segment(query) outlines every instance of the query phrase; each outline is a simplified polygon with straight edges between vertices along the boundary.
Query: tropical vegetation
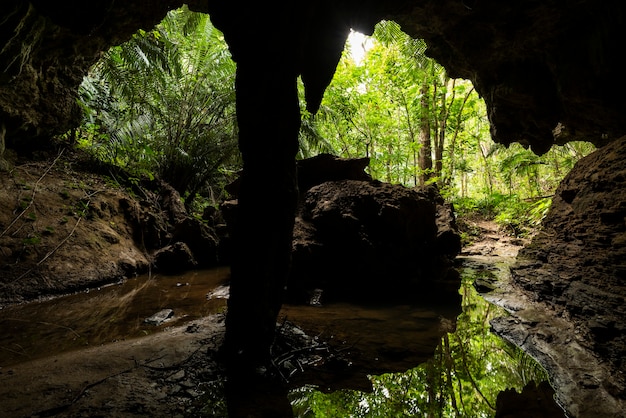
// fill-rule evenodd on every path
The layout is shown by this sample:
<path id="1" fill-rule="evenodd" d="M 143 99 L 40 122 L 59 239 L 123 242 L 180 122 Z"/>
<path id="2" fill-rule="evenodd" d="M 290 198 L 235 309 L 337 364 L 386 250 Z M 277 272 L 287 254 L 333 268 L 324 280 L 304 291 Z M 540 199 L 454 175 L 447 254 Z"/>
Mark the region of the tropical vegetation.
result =
<path id="1" fill-rule="evenodd" d="M 588 143 L 573 143 L 554 147 L 542 157 L 516 144 L 507 148 L 491 141 L 484 103 L 468 80 L 450 78 L 444 68 L 427 56 L 425 42 L 408 37 L 394 22 L 380 22 L 371 38 L 351 37 L 317 115 L 307 115 L 302 97 L 302 121 L 299 159 L 325 152 L 342 157 L 370 157 L 369 171 L 374 178 L 411 187 L 435 182 L 444 196 L 454 203 L 460 216 L 476 213 L 494 219 L 517 234 L 523 234 L 539 222 L 549 207 L 556 186 L 577 160 L 594 149 Z M 177 189 L 190 208 L 216 204 L 228 195 L 224 189 L 241 167 L 237 144 L 234 81 L 235 67 L 221 33 L 211 23 L 209 16 L 182 8 L 171 12 L 155 29 L 138 31 L 127 43 L 109 49 L 81 84 L 79 101 L 84 109 L 83 124 L 66 136 L 119 176 L 124 172 L 133 180 L 143 177 L 159 177 Z"/>
<path id="2" fill-rule="evenodd" d="M 316 117 L 320 131 L 336 152 L 345 157 L 371 157 L 370 171 L 373 177 L 385 181 L 411 186 L 436 183 L 445 197 L 454 202 L 459 216 L 474 213 L 497 221 L 519 235 L 537 226 L 547 211 L 557 185 L 578 159 L 594 150 L 589 143 L 572 143 L 554 147 L 541 157 L 517 144 L 506 147 L 491 141 L 485 105 L 469 81 L 450 78 L 443 67 L 425 55 L 426 46 L 423 41 L 410 38 L 394 22 L 380 22 L 368 43 L 362 59 L 354 60 L 354 45 L 349 46 L 325 95 L 321 111 Z"/>
<path id="3" fill-rule="evenodd" d="M 519 236 L 536 227 L 548 209 L 557 185 L 578 160 L 595 149 L 585 142 L 555 146 L 542 157 L 518 145 L 506 147 L 491 141 L 485 104 L 469 81 L 451 78 L 443 67 L 426 55 L 426 43 L 406 36 L 394 22 L 380 22 L 371 38 L 351 37 L 317 115 L 307 114 L 302 93 L 302 123 L 299 159 L 325 152 L 348 158 L 370 157 L 369 173 L 377 180 L 413 187 L 435 183 L 445 198 L 454 203 L 459 218 L 476 214 L 496 220 Z M 106 52 L 80 85 L 79 101 L 84 111 L 82 126 L 65 135 L 65 140 L 89 153 L 113 178 L 134 181 L 146 177 L 163 179 L 179 191 L 190 211 L 216 204 L 229 196 L 224 188 L 242 167 L 238 150 L 234 82 L 236 66 L 221 33 L 211 24 L 210 17 L 184 8 L 172 11 L 155 29 L 138 31 L 129 41 Z M 307 387 L 292 394 L 294 409 L 302 416 L 356 416 L 384 416 L 383 411 L 396 411 L 399 416 L 491 416 L 495 393 L 504 385 L 522 386 L 529 380 L 545 377 L 535 365 L 519 368 L 519 352 L 490 334 L 488 321 L 496 313 L 465 284 L 462 288 L 465 319 L 455 332 L 443 338 L 432 361 L 404 374 L 373 377 L 374 395 L 342 391 L 328 396 Z M 269 124 L 258 129 L 273 129 Z M 338 404 L 348 409 L 339 412 Z"/>
<path id="4" fill-rule="evenodd" d="M 207 15 L 181 9 L 168 14 L 161 24 L 149 31 L 139 31 L 128 42 L 110 49 L 92 69 L 80 87 L 80 102 L 84 110 L 83 124 L 70 135 L 78 146 L 90 152 L 96 160 L 114 169 L 118 168 L 135 179 L 142 176 L 159 177 L 171 185 L 190 203 L 200 196 L 215 203 L 223 197 L 223 189 L 241 165 L 237 147 L 237 132 L 234 81 L 235 67 L 221 33 L 213 27 Z"/>

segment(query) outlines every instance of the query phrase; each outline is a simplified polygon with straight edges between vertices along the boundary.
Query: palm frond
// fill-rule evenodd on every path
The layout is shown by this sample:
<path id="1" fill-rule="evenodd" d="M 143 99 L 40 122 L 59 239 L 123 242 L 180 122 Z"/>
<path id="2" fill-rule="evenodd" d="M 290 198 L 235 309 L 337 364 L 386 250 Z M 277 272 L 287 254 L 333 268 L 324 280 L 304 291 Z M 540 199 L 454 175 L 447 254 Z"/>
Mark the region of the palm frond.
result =
<path id="1" fill-rule="evenodd" d="M 399 24 L 395 22 L 385 20 L 378 23 L 375 28 L 373 36 L 382 43 L 387 46 L 391 44 L 396 45 L 399 47 L 404 55 L 414 58 L 420 67 L 424 67 L 433 60 L 425 56 L 425 53 L 427 46 L 424 40 L 411 38 L 410 36 L 403 32 Z"/>

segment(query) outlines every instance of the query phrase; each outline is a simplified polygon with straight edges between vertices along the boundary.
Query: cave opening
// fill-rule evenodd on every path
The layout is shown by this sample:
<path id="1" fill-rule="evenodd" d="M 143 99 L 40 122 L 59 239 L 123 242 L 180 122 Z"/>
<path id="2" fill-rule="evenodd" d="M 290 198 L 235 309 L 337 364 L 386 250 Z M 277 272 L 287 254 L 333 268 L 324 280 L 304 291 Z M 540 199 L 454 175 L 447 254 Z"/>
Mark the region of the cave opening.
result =
<path id="1" fill-rule="evenodd" d="M 482 180 L 482 199 L 457 200 L 459 212 L 470 206 L 492 213 L 517 190 L 528 188 L 531 207 L 519 205 L 515 211 L 497 213 L 513 234 L 524 234 L 517 222 L 531 214 L 543 216 L 542 231 L 524 251 L 513 270 L 517 287 L 532 296 L 535 304 L 571 321 L 580 333 L 560 322 L 557 327 L 576 338 L 536 330 L 536 320 L 521 321 L 534 333 L 519 342 L 552 364 L 562 402 L 573 415 L 584 416 L 602 398 L 602 411 L 619 410 L 624 386 L 621 357 L 623 345 L 623 205 L 620 137 L 624 134 L 620 83 L 611 82 L 619 77 L 623 13 L 621 5 L 582 1 L 568 8 L 554 3 L 520 2 L 513 5 L 467 2 L 418 3 L 405 1 L 325 4 L 334 13 L 315 15 L 309 26 L 284 17 L 294 10 L 264 10 L 252 17 L 230 4 L 210 2 L 208 6 L 191 1 L 191 7 L 216 13 L 237 55 L 248 65 L 266 62 L 291 79 L 298 73 L 293 47 L 301 40 L 305 46 L 303 84 L 310 89 L 308 98 L 321 105 L 332 65 L 318 58 L 338 57 L 339 49 L 320 55 L 320 44 L 333 44 L 337 21 L 345 18 L 370 34 L 376 22 L 386 19 L 400 23 L 404 31 L 426 40 L 430 51 L 454 77 L 471 79 L 487 105 L 490 136 L 500 144 L 522 143 L 519 153 L 505 160 L 523 181 L 513 175 L 503 179 L 505 193 L 494 194 L 489 187 L 499 186 L 500 179 L 488 175 L 510 174 L 502 160 L 494 174 L 485 157 L 494 155 L 484 142 L 474 141 L 482 166 L 475 170 L 466 157 L 449 165 L 465 180 L 451 186 L 470 196 L 474 181 Z M 44 203 L 44 194 L 54 189 L 46 181 L 59 162 L 66 167 L 76 166 L 76 160 L 65 160 L 49 139 L 75 126 L 81 114 L 74 100 L 77 87 L 86 70 L 106 48 L 126 40 L 138 27 L 152 28 L 172 5 L 159 2 L 112 7 L 111 2 L 72 3 L 72 13 L 52 2 L 8 0 L 0 21 L 0 34 L 5 42 L 0 54 L 3 71 L 0 81 L 0 166 L 8 199 L 2 206 L 2 298 L 35 298 L 42 285 L 58 294 L 82 286 L 71 263 L 54 265 L 87 224 L 99 234 L 73 248 L 78 257 L 91 248 L 100 256 L 114 252 L 123 256 L 85 267 L 83 277 L 127 277 L 150 266 L 143 249 L 120 235 L 123 212 L 138 226 L 144 218 L 163 228 L 144 235 L 140 228 L 137 236 L 161 243 L 203 228 L 191 219 L 174 231 L 144 212 L 147 206 L 175 201 L 171 190 L 160 196 L 146 194 L 141 202 L 122 198 L 122 204 L 99 201 L 103 189 L 84 172 L 61 184 L 56 194 L 64 211 L 55 222 L 43 222 L 50 206 Z M 314 41 L 296 36 L 270 47 L 274 61 L 265 61 L 262 51 L 251 51 L 235 16 L 251 19 L 253 29 L 277 40 L 311 26 L 323 35 Z M 373 162 L 368 173 L 381 173 L 393 181 L 393 143 L 364 142 Z M 260 72 L 246 70 L 244 84 L 251 85 L 254 78 L 272 81 L 290 99 L 271 98 L 275 108 L 285 105 L 285 114 L 295 114 L 294 84 L 274 79 L 266 67 Z M 565 164 L 593 150 L 579 140 L 587 140 L 601 148 L 578 162 L 556 189 L 545 195 L 539 189 L 566 171 Z M 160 255 L 164 261 L 173 254 L 192 254 L 201 246 L 213 246 L 215 241 L 204 236 L 186 247 L 177 244 Z M 279 122 L 279 135 L 293 154 L 295 123 L 293 118 Z M 521 152 L 525 146 L 543 155 L 556 144 L 565 144 L 551 165 Z M 273 127 L 255 113 L 262 107 L 255 95 L 272 89 L 253 92 L 248 112 L 256 126 Z M 215 212 L 211 204 L 219 200 L 215 190 L 200 189 L 194 192 L 208 200 L 202 214 L 210 218 Z M 280 179 L 293 168 L 284 164 L 283 154 L 269 175 Z M 142 143 L 137 159 L 144 164 L 156 151 Z M 183 162 L 194 154 L 179 146 L 169 151 Z M 168 168 L 174 179 L 190 174 L 175 163 Z M 216 261 L 212 255 L 199 260 L 187 258 L 180 266 Z M 221 148 L 233 147 L 226 134 L 215 137 Z M 248 138 L 277 139 L 270 134 L 248 131 Z M 295 12 L 311 17 L 314 10 L 300 4 Z M 254 21 L 277 23 L 264 33 Z M 508 327 L 513 340 L 520 334 L 513 324 L 497 324 Z M 233 117 L 236 112 L 225 103 L 221 115 Z M 182 207 L 175 205 L 171 218 L 178 222 Z M 198 135 L 206 134 L 205 123 L 194 124 Z M 225 133 L 233 124 L 212 125 Z M 252 154 L 267 152 L 252 142 Z M 113 156 L 125 163 L 129 154 L 119 153 Z M 233 173 L 217 171 L 216 177 L 224 179 Z M 108 217 L 107 224 L 96 227 L 95 221 Z M 278 192 L 277 201 L 293 202 Z M 36 165 L 45 167 L 38 173 L 28 170 Z M 568 348 L 584 355 L 567 356 Z M 130 183 L 140 181 L 141 176 L 129 176 Z M 195 190 L 186 190 L 186 204 Z M 550 335 L 548 344 L 536 335 Z M 12 149 L 20 149 L 25 154 L 15 156 Z M 178 189 L 192 182 L 181 180 Z M 259 180 L 252 189 L 266 185 Z M 359 132 L 367 140 L 368 131 Z"/>

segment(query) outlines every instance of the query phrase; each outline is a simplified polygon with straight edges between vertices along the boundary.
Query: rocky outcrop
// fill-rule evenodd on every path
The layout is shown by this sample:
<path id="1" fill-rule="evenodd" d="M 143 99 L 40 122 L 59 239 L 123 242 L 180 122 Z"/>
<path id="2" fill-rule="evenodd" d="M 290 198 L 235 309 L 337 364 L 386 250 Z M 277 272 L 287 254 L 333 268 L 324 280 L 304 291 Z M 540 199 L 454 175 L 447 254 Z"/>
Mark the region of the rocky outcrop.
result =
<path id="1" fill-rule="evenodd" d="M 325 154 L 298 161 L 298 181 L 300 195 L 293 236 L 291 273 L 288 288 L 288 298 L 295 303 L 318 303 L 334 300 L 373 301 L 410 300 L 458 297 L 459 276 L 452 266 L 454 258 L 461 252 L 461 242 L 452 205 L 444 200 L 434 185 L 419 190 L 373 180 L 365 171 L 369 163 L 369 158 L 348 159 Z M 237 217 L 237 199 L 223 203 L 221 207 L 230 229 L 234 227 Z M 237 180 L 227 188 L 237 198 L 239 181 Z"/>
<path id="2" fill-rule="evenodd" d="M 56 159 L 25 163 L 17 161 L 11 173 L 0 176 L 0 255 L 0 305 L 87 289 L 129 278 L 150 271 L 172 273 L 194 267 L 212 267 L 222 262 L 219 246 L 219 236 L 214 227 L 207 222 L 189 217 L 177 192 L 170 186 L 157 180 L 136 184 L 133 191 L 103 180 L 103 176 L 81 168 L 84 163 L 75 155 L 59 155 Z M 220 222 L 215 215 L 212 222 Z"/>
<path id="3" fill-rule="evenodd" d="M 594 399 L 607 407 L 611 405 L 623 405 L 626 399 L 625 353 L 626 349 L 626 216 L 626 169 L 623 164 L 626 157 L 626 136 L 581 159 L 560 185 L 553 200 L 551 209 L 542 224 L 542 228 L 529 245 L 522 249 L 512 270 L 514 284 L 525 292 L 531 300 L 548 306 L 555 317 L 571 321 L 572 334 L 564 333 L 565 328 L 561 325 L 562 345 L 554 338 L 550 362 L 561 355 L 563 359 L 585 358 L 580 353 L 587 352 L 587 365 L 572 363 L 569 371 L 559 371 L 550 366 L 562 385 L 576 385 L 605 393 L 604 400 Z M 595 410 L 593 405 L 581 405 L 580 396 L 564 400 L 576 416 L 585 416 Z M 583 369 L 596 361 L 597 365 L 584 376 L 579 376 L 574 380 L 562 376 Z M 575 343 L 581 345 L 574 357 L 569 351 Z M 606 396 L 616 398 L 609 402 Z"/>
<path id="4" fill-rule="evenodd" d="M 626 349 L 626 305 L 624 297 L 626 293 L 626 197 L 623 192 L 626 186 L 626 136 L 619 140 L 601 149 L 581 160 L 562 182 L 557 191 L 550 211 L 543 223 L 541 233 L 536 236 L 530 245 L 520 251 L 516 265 L 513 270 L 515 282 L 541 300 L 565 311 L 580 323 L 590 333 L 596 350 L 605 354 L 618 370 L 626 370 L 626 360 L 623 355 Z M 622 390 L 622 396 L 626 397 L 626 385 Z"/>
<path id="5" fill-rule="evenodd" d="M 434 189 L 418 190 L 376 181 L 353 180 L 326 181 L 311 188 L 304 194 L 296 220 L 294 234 L 292 276 L 288 288 L 293 299 L 304 302 L 314 295 L 315 303 L 321 302 L 334 300 L 371 301 L 411 301 L 458 296 L 459 275 L 452 267 L 452 261 L 460 251 L 460 237 L 455 231 L 454 217 L 437 216 L 438 212 L 449 214 L 442 199 L 437 199 L 438 193 Z"/>
<path id="6" fill-rule="evenodd" d="M 155 267 L 161 272 L 168 274 L 173 274 L 182 273 L 193 268 L 197 267 L 197 263 L 192 252 L 186 243 L 178 241 L 173 244 L 168 245 L 156 251 L 153 257 Z"/>
<path id="7" fill-rule="evenodd" d="M 530 245 L 520 251 L 517 264 L 513 270 L 516 282 L 539 299 L 561 308 L 580 321 L 584 328 L 592 333 L 598 348 L 612 354 L 611 359 L 618 365 L 625 367 L 623 355 L 626 349 L 626 304 L 624 298 L 626 294 L 626 198 L 623 192 L 626 181 L 626 136 L 581 160 L 561 183 L 552 201 L 552 206 L 542 226 L 541 233 L 535 237 Z"/>

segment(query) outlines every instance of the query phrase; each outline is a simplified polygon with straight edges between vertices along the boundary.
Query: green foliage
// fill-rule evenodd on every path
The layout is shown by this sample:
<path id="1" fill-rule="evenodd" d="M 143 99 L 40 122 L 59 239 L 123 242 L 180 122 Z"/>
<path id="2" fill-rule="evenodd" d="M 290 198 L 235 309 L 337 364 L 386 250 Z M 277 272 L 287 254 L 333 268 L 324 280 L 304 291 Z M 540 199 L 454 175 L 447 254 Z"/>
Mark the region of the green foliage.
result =
<path id="1" fill-rule="evenodd" d="M 32 235 L 28 237 L 23 239 L 23 244 L 26 246 L 35 246 L 41 243 L 41 238 L 37 235 Z"/>
<path id="2" fill-rule="evenodd" d="M 31 202 L 30 198 L 25 198 L 21 200 L 20 199 L 19 206 L 20 210 L 25 210 L 30 206 Z"/>
<path id="3" fill-rule="evenodd" d="M 507 195 L 495 192 L 478 199 L 464 197 L 451 199 L 458 217 L 471 219 L 473 218 L 492 219 L 512 235 L 519 237 L 525 236 L 538 228 L 541 222 L 546 215 L 550 207 L 552 201 L 550 197 L 546 197 L 534 199 L 522 199 L 517 195 Z"/>
<path id="4" fill-rule="evenodd" d="M 494 219 L 496 223 L 504 227 L 512 233 L 515 237 L 523 236 L 537 228 L 542 220 L 545 216 L 551 204 L 551 198 L 543 198 L 536 201 L 521 200 L 515 196 L 510 196 L 498 209 Z"/>
<path id="5" fill-rule="evenodd" d="M 79 218 L 89 216 L 90 212 L 90 203 L 88 200 L 80 199 L 81 200 L 77 201 L 73 210 L 72 214 Z"/>
<path id="6" fill-rule="evenodd" d="M 492 142 L 485 104 L 468 81 L 449 78 L 442 67 L 424 55 L 425 45 L 423 41 L 410 39 L 394 22 L 381 22 L 376 28 L 373 38 L 368 39 L 368 48 L 362 60 L 355 61 L 350 54 L 350 44 L 338 66 L 335 76 L 324 97 L 320 111 L 315 118 L 316 130 L 324 136 L 336 154 L 345 158 L 371 157 L 369 173 L 378 180 L 412 186 L 436 181 L 443 196 L 452 201 L 460 215 L 479 215 L 496 221 L 517 235 L 523 235 L 530 228 L 536 227 L 550 206 L 550 199 L 560 181 L 577 160 L 593 151 L 594 147 L 587 143 L 571 143 L 554 147 L 541 157 L 515 143 L 507 147 Z"/>
<path id="7" fill-rule="evenodd" d="M 525 200 L 551 196 L 558 183 L 578 159 L 594 149 L 589 144 L 577 143 L 556 147 L 541 158 L 518 145 L 506 147 L 492 143 L 484 104 L 469 81 L 449 78 L 443 67 L 425 55 L 426 43 L 410 38 L 394 22 L 381 22 L 368 42 L 363 60 L 352 56 L 348 48 L 339 64 L 334 78 L 327 90 L 319 112 L 313 116 L 306 112 L 301 88 L 302 123 L 299 159 L 325 152 L 348 158 L 370 157 L 369 173 L 376 179 L 408 186 L 436 182 L 444 195 L 464 208 L 488 215 L 517 230 L 516 215 L 532 212 L 531 219 L 524 219 L 522 224 L 531 224 L 541 217 L 541 210 L 526 207 Z M 231 181 L 241 167 L 237 144 L 234 80 L 235 68 L 221 33 L 214 28 L 207 15 L 191 12 L 184 7 L 168 14 L 161 24 L 149 31 L 139 31 L 131 40 L 108 51 L 84 80 L 80 89 L 80 99 L 84 112 L 84 123 L 73 138 L 107 168 L 118 167 L 134 179 L 160 177 L 177 189 L 190 208 L 198 195 L 214 204 L 224 197 L 223 186 Z M 513 204 L 506 211 L 500 201 Z"/>
<path id="8" fill-rule="evenodd" d="M 183 196 L 189 196 L 191 202 L 197 194 L 220 195 L 223 185 L 230 181 L 228 174 L 236 171 L 240 166 L 237 144 L 234 80 L 235 67 L 221 33 L 213 27 L 207 15 L 190 12 L 186 7 L 169 13 L 162 23 L 150 31 L 139 31 L 128 42 L 110 49 L 96 65 L 81 84 L 80 95 L 85 117 L 78 136 L 78 145 L 91 153 L 95 159 L 110 167 L 118 167 L 130 173 L 131 178 L 158 176 L 170 184 Z"/>
<path id="9" fill-rule="evenodd" d="M 505 208 L 508 203 L 511 200 L 509 196 L 497 192 L 484 196 L 483 198 L 477 199 L 462 197 L 457 199 L 453 199 L 453 203 L 458 214 L 462 216 L 478 215 L 478 216 L 491 219 L 494 218 L 501 208 Z"/>
<path id="10" fill-rule="evenodd" d="M 449 158 L 450 164 L 444 164 L 443 156 L 449 136 L 451 152 L 455 154 L 454 149 L 463 137 L 462 133 L 468 120 L 480 113 L 480 101 L 470 82 L 449 79 L 443 67 L 424 55 L 425 43 L 421 40 L 410 39 L 394 22 L 381 22 L 377 27 L 363 61 L 355 62 L 349 53 L 345 53 L 338 67 L 333 80 L 327 91 L 316 119 L 319 129 L 339 155 L 346 157 L 371 157 L 370 174 L 379 180 L 411 186 L 431 179 L 441 186 L 454 177 L 454 160 Z M 426 147 L 424 143 L 432 140 L 432 144 Z"/>

